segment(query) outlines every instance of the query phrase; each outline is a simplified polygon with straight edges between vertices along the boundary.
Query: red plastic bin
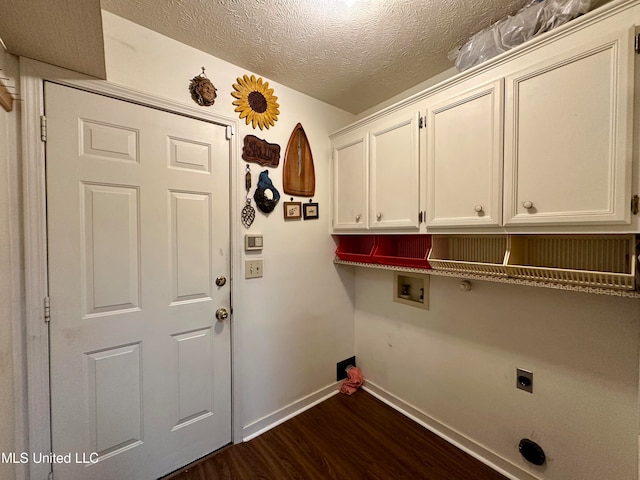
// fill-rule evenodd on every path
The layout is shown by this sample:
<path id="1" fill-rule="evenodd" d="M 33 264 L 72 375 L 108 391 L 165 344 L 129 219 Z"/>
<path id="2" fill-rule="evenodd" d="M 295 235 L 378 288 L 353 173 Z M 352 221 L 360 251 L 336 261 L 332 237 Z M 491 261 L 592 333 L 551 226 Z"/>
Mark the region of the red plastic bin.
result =
<path id="1" fill-rule="evenodd" d="M 431 235 L 419 235 L 381 235 L 377 237 L 376 244 L 373 255 L 374 262 L 387 265 L 429 269 L 431 268 L 427 258 L 431 245 Z"/>
<path id="2" fill-rule="evenodd" d="M 339 235 L 339 241 L 335 254 L 342 260 L 364 263 L 374 263 L 372 255 L 375 244 L 375 236 L 371 235 Z"/>

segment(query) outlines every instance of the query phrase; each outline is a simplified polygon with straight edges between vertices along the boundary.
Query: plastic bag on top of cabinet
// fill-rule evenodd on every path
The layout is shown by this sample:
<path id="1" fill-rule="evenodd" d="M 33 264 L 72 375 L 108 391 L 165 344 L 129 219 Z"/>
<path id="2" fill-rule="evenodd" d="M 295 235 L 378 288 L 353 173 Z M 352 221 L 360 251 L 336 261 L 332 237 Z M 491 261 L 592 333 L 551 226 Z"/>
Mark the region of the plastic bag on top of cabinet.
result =
<path id="1" fill-rule="evenodd" d="M 475 34 L 462 46 L 449 54 L 449 60 L 455 60 L 457 71 L 463 71 L 523 43 L 539 34 L 546 32 L 566 23 L 580 15 L 588 12 L 591 7 L 591 0 L 530 0 L 514 15 L 503 18 L 489 27 Z"/>

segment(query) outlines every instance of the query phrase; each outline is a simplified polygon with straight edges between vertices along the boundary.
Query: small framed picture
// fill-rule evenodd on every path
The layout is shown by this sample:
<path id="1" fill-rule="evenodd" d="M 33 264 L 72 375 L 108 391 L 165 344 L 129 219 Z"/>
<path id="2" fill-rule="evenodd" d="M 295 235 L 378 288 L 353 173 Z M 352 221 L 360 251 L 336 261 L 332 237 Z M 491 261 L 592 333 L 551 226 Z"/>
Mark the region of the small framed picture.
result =
<path id="1" fill-rule="evenodd" d="M 299 219 L 302 217 L 302 206 L 301 202 L 283 202 L 284 212 L 284 220 Z"/>
<path id="2" fill-rule="evenodd" d="M 319 207 L 318 203 L 307 203 L 303 205 L 303 215 L 305 220 L 310 219 L 318 219 L 319 217 Z"/>

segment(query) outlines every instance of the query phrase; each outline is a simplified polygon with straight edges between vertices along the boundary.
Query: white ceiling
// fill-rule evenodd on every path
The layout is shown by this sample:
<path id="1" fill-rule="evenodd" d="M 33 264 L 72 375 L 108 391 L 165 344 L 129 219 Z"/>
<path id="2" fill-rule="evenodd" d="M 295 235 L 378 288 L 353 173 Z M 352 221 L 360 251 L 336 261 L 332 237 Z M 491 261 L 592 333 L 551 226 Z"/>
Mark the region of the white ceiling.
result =
<path id="1" fill-rule="evenodd" d="M 489 2 L 465 0 L 358 0 L 350 7 L 342 0 L 102 0 L 103 9 L 273 80 L 356 114 L 365 110 L 451 67 L 446 54 L 480 28 L 519 8 L 524 0 L 493 0 Z"/>
<path id="2" fill-rule="evenodd" d="M 193 47 L 348 111 L 357 114 L 452 67 L 447 54 L 474 33 L 501 18 L 518 10 L 527 0 L 492 0 L 488 2 L 473 0 L 353 0 L 349 7 L 344 0 L 9 0 L 0 0 L 0 35 L 11 52 L 104 78 L 104 56 L 99 7 Z"/>

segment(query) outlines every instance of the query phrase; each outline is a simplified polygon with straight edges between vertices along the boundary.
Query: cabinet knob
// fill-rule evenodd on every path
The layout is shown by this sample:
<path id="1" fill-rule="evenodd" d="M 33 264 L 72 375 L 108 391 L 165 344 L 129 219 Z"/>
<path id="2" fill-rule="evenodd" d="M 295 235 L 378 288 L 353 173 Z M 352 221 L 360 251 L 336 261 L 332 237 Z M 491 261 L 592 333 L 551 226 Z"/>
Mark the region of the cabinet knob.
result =
<path id="1" fill-rule="evenodd" d="M 474 208 L 475 212 L 480 213 L 483 211 L 483 206 L 481 205 L 476 205 Z"/>
<path id="2" fill-rule="evenodd" d="M 533 208 L 533 203 L 530 201 L 527 201 L 523 202 L 523 207 L 528 210 L 532 208 Z"/>
<path id="3" fill-rule="evenodd" d="M 381 220 L 382 214 L 380 213 L 379 212 L 376 216 L 377 220 L 379 221 Z"/>
<path id="4" fill-rule="evenodd" d="M 355 217 L 355 221 L 358 222 L 360 221 L 361 215 L 359 214 L 358 213 Z"/>

